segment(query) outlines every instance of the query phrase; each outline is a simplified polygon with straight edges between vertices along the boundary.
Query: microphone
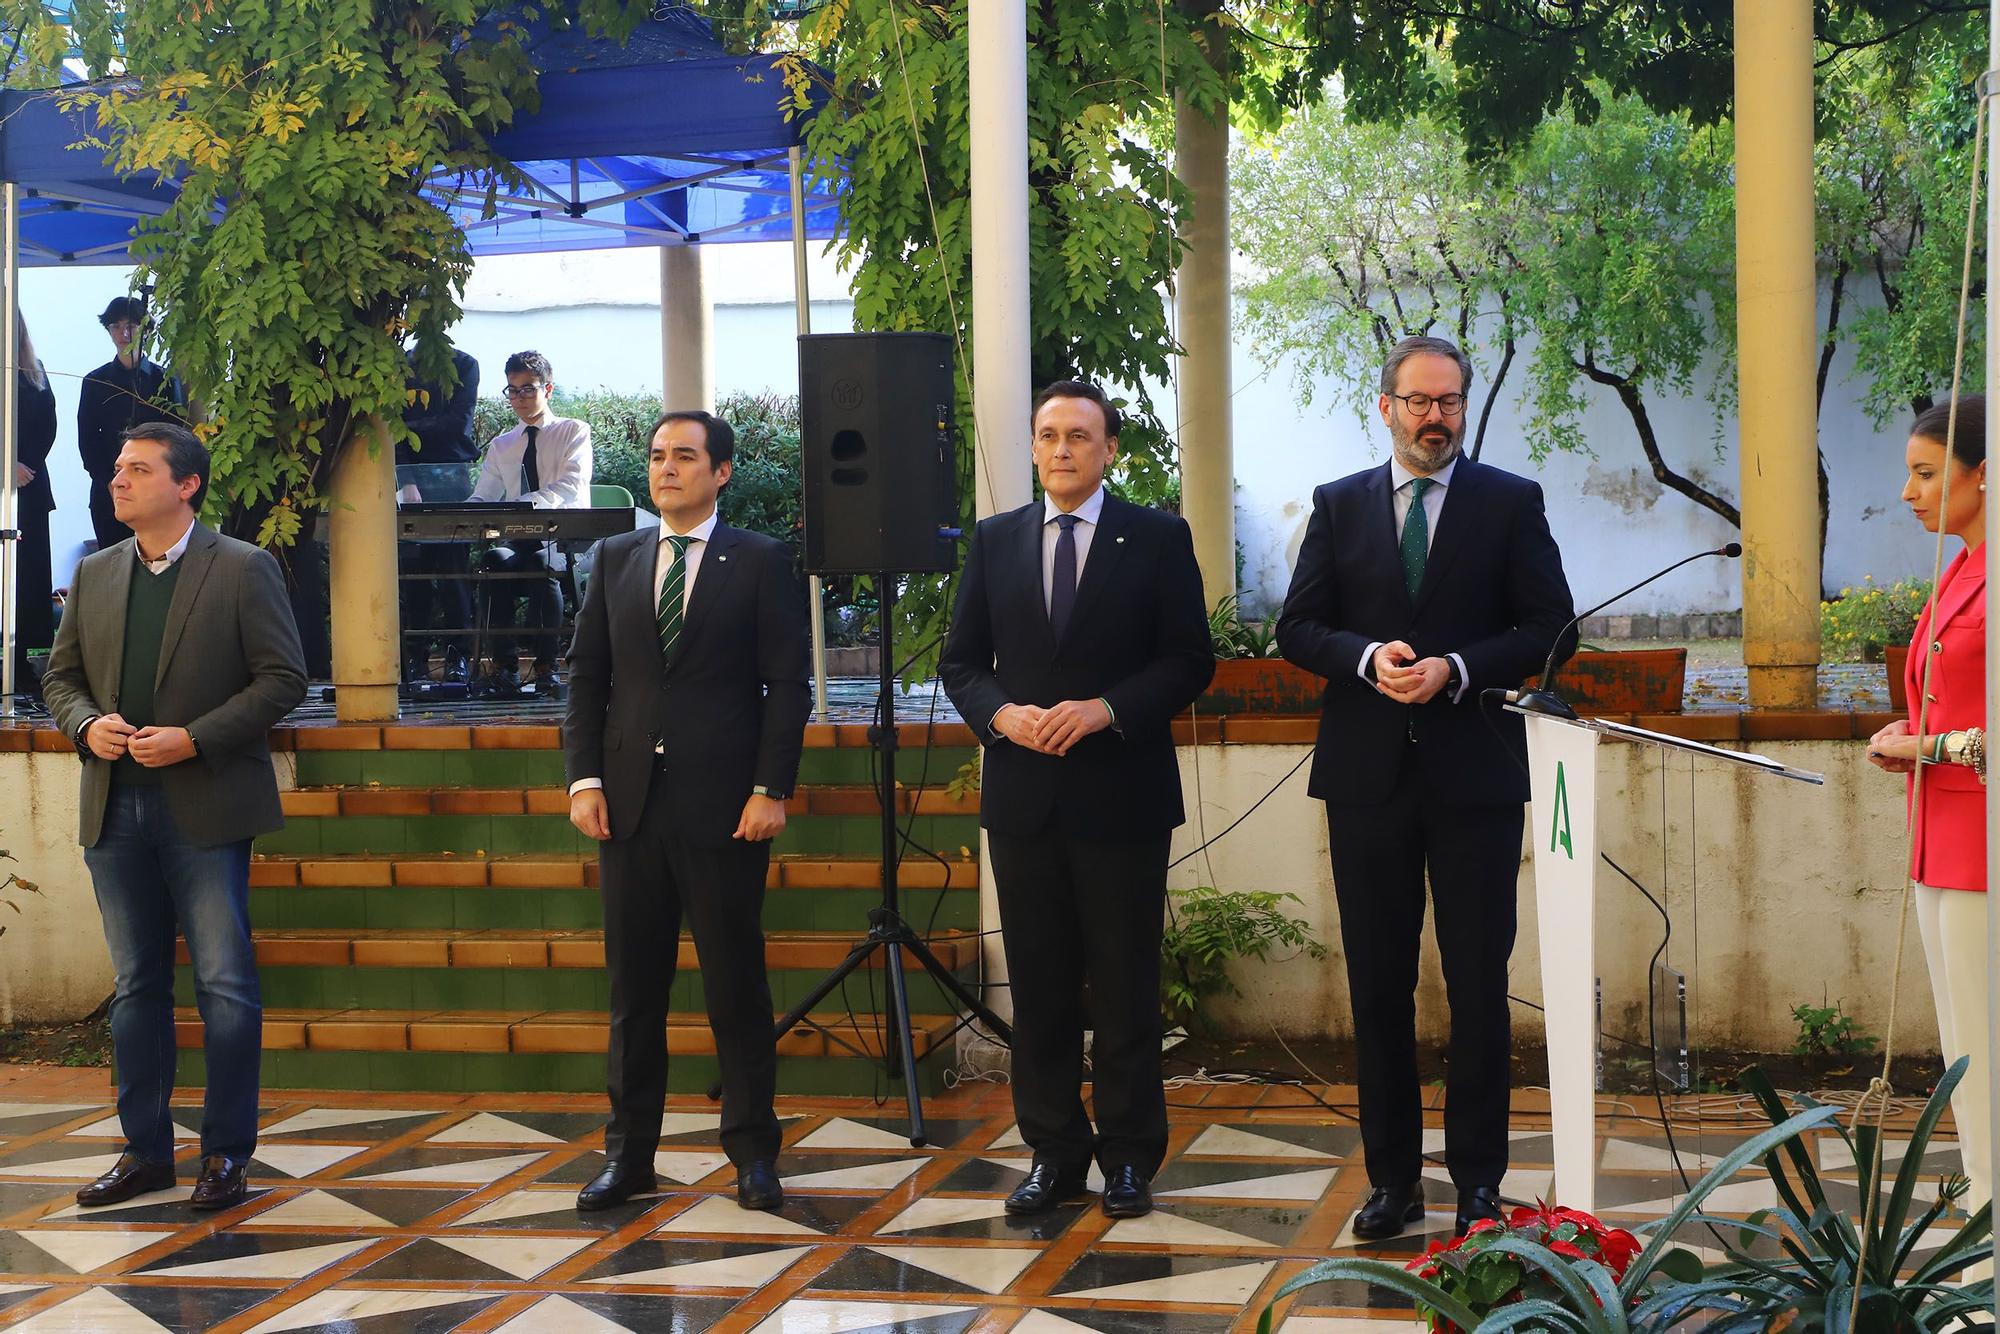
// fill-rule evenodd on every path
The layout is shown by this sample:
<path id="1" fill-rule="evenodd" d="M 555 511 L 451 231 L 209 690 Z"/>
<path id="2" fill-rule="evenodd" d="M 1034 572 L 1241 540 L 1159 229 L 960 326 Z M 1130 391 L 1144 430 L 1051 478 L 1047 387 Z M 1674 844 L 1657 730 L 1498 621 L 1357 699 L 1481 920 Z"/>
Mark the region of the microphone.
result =
<path id="1" fill-rule="evenodd" d="M 1542 675 L 1536 687 L 1515 692 L 1509 702 L 1526 711 L 1570 719 L 1578 717 L 1573 708 L 1553 692 L 1552 686 L 1562 639 L 1583 620 L 1689 563 L 1709 557 L 1740 558 L 1744 550 L 1740 543 L 1731 542 L 1722 547 L 1693 554 L 1670 565 L 1572 618 L 1559 632 L 1549 652 Z"/>

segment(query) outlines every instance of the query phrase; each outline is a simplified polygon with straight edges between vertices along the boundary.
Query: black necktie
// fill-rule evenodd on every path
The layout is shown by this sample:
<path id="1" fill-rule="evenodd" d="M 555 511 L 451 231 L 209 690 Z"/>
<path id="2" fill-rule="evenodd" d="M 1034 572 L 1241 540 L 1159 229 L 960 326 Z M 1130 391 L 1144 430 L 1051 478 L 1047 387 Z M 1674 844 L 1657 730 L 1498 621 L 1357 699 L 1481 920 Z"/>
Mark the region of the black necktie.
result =
<path id="1" fill-rule="evenodd" d="M 1055 638 L 1060 644 L 1075 601 L 1078 578 L 1077 555 L 1074 528 L 1082 520 L 1075 514 L 1060 514 L 1055 517 L 1059 527 L 1053 562 L 1050 602 L 1050 623 Z"/>
<path id="2" fill-rule="evenodd" d="M 540 490 L 539 470 L 536 455 L 536 442 L 540 427 L 530 425 L 525 427 L 526 444 L 524 450 L 522 466 L 522 495 Z"/>

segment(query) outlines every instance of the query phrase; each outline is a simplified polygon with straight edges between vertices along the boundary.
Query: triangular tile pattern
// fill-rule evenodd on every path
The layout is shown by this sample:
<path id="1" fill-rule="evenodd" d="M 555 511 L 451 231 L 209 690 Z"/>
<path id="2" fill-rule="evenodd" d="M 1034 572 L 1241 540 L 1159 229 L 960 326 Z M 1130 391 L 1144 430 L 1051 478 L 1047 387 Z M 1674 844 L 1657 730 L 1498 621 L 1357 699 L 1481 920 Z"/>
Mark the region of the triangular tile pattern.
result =
<path id="1" fill-rule="evenodd" d="M 376 1243 L 372 1238 L 346 1239 L 307 1235 L 223 1233 L 210 1236 L 136 1272 L 161 1277 L 298 1280 L 347 1258 Z"/>
<path id="2" fill-rule="evenodd" d="M 1335 1160 L 1339 1155 L 1323 1150 L 1294 1144 L 1265 1134 L 1248 1131 L 1235 1126 L 1210 1125 L 1185 1150 L 1186 1154 L 1246 1157 L 1257 1159 L 1290 1159 Z"/>
<path id="3" fill-rule="evenodd" d="M 76 1229 L 23 1229 L 16 1234 L 76 1272 L 85 1273 L 101 1269 L 149 1247 L 171 1239 L 176 1234 L 166 1231 L 130 1231 L 100 1228 Z"/>
<path id="4" fill-rule="evenodd" d="M 463 1305 L 467 1317 L 495 1301 L 492 1295 L 465 1292 L 356 1290 L 336 1287 L 315 1294 L 252 1327 L 250 1334 L 289 1334 L 294 1331 L 327 1329 L 365 1331 L 376 1317 L 403 1315 Z"/>
<path id="5" fill-rule="evenodd" d="M 89 1288 L 55 1305 L 37 1312 L 10 1328 L 21 1334 L 172 1334 L 167 1328 L 109 1291 L 101 1288 Z"/>
<path id="6" fill-rule="evenodd" d="M 487 1112 L 480 1112 L 446 1129 L 426 1138 L 426 1144 L 560 1145 L 568 1142 L 564 1137 L 534 1128 L 514 1119 Z"/>
<path id="7" fill-rule="evenodd" d="M 541 1161 L 545 1155 L 541 1152 L 496 1156 L 454 1148 L 407 1150 L 371 1167 L 367 1173 L 349 1178 L 357 1182 L 419 1182 L 480 1185 L 492 1183 L 519 1172 Z"/>
<path id="8" fill-rule="evenodd" d="M 662 1242 L 644 1239 L 586 1273 L 581 1282 L 600 1285 L 733 1288 L 756 1289 L 768 1284 L 813 1249 L 808 1246 L 761 1246 L 739 1243 Z"/>
<path id="9" fill-rule="evenodd" d="M 876 1163 L 781 1175 L 786 1189 L 866 1191 L 886 1191 L 899 1186 L 927 1165 L 930 1160 L 925 1158 L 905 1158 Z"/>
<path id="10" fill-rule="evenodd" d="M 124 1133 L 119 1119 L 115 1114 L 100 1119 L 76 1130 L 69 1131 L 64 1138 L 107 1138 L 123 1140 Z M 179 1146 L 200 1141 L 199 1127 L 186 1124 L 181 1115 L 173 1117 L 173 1139 Z"/>
<path id="11" fill-rule="evenodd" d="M 866 1331 L 895 1330 L 902 1334 L 954 1334 L 979 1315 L 978 1308 L 905 1302 L 867 1302 L 844 1300 L 796 1299 L 786 1303 L 753 1328 L 753 1334 L 862 1334 Z"/>
<path id="12" fill-rule="evenodd" d="M 1214 1263 L 1207 1256 L 1198 1268 L 1185 1257 L 1160 1257 L 1168 1272 L 1087 1287 L 1070 1288 L 1071 1277 L 1086 1266 L 1081 1264 L 1057 1287 L 1060 1294 L 1067 1297 L 1125 1301 L 1149 1301 L 1240 1306 L 1247 1303 L 1273 1269 L 1277 1261 L 1230 1262 Z M 1141 1273 L 1155 1266 L 1128 1266 Z M 1106 1260 L 1151 1258 L 1104 1256 Z M 1109 1270 L 1128 1267 L 1106 1265 Z"/>
<path id="13" fill-rule="evenodd" d="M 1105 1234 L 1104 1241 L 1123 1244 L 1163 1245 L 1177 1247 L 1272 1247 L 1274 1243 L 1187 1218 L 1180 1217 L 1163 1209 L 1157 1210 L 1140 1218 L 1119 1220 Z"/>
<path id="14" fill-rule="evenodd" d="M 527 1310 L 500 1326 L 498 1334 L 633 1334 L 626 1325 L 611 1320 L 561 1295 L 546 1296 Z"/>
<path id="15" fill-rule="evenodd" d="M 865 1249 L 903 1265 L 937 1274 L 964 1287 L 993 1295 L 1005 1293 L 1042 1251 L 1037 1248 L 1008 1248 L 992 1247 L 970 1248 L 904 1246 L 900 1247 L 871 1246 Z"/>
<path id="16" fill-rule="evenodd" d="M 367 1151 L 366 1145 L 263 1144 L 255 1151 L 251 1167 L 252 1176 L 258 1175 L 258 1168 L 296 1179 L 320 1176 L 341 1163 Z"/>
<path id="17" fill-rule="evenodd" d="M 437 1109 L 416 1110 L 317 1108 L 296 1113 L 260 1131 L 260 1139 L 281 1135 L 312 1135 L 318 1138 L 353 1139 L 362 1137 L 354 1134 L 328 1134 L 332 1131 L 391 1130 L 397 1134 L 406 1132 L 414 1121 L 437 1117 Z"/>

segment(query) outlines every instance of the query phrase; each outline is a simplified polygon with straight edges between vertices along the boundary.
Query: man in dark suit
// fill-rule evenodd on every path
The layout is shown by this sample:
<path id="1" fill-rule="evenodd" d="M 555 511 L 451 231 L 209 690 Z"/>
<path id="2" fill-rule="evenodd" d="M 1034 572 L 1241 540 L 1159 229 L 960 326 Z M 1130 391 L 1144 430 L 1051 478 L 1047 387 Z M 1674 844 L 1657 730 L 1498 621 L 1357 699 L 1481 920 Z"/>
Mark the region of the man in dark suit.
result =
<path id="1" fill-rule="evenodd" d="M 1457 1191 L 1457 1227 L 1498 1215 L 1498 1187 L 1506 1167 L 1510 1036 L 1507 989 L 1528 782 L 1522 721 L 1481 707 L 1481 689 L 1514 686 L 1539 669 L 1572 613 L 1572 600 L 1536 483 L 1460 457 L 1472 367 L 1455 344 L 1414 336 L 1393 347 L 1383 368 L 1379 408 L 1394 445 L 1390 463 L 1320 486 L 1277 630 L 1284 658 L 1329 679 L 1308 792 L 1324 801 L 1355 1027 L 1363 1140 L 1372 1193 L 1353 1224 L 1357 1237 L 1393 1237 L 1423 1214 L 1420 1100 L 1415 1051 L 1414 997 L 1428 873 L 1451 1018 L 1445 1121 L 1447 1166 Z"/>
<path id="2" fill-rule="evenodd" d="M 578 1209 L 604 1209 L 655 1188 L 654 1155 L 661 1129 L 667 1070 L 665 1027 L 682 918 L 691 928 L 722 1076 L 721 1145 L 738 1170 L 738 1203 L 749 1210 L 779 1207 L 774 1026 L 760 918 L 771 840 L 783 830 L 810 710 L 808 626 L 803 593 L 783 543 L 719 523 L 715 501 L 732 474 L 734 434 L 728 423 L 705 412 L 671 412 L 654 427 L 649 448 L 649 488 L 663 522 L 604 540 L 576 623 L 564 740 L 573 825 L 599 842 L 606 957 L 611 980 L 606 1167 L 578 1195 Z"/>
<path id="3" fill-rule="evenodd" d="M 147 311 L 144 300 L 128 296 L 111 299 L 98 319 L 115 346 L 115 358 L 84 376 L 79 393 L 77 427 L 79 456 L 90 479 L 89 509 L 99 550 L 105 550 L 131 535 L 131 530 L 118 520 L 109 487 L 127 428 L 141 423 L 178 421 L 180 417 L 166 404 L 179 402 L 179 389 L 166 370 L 140 353 Z"/>
<path id="4" fill-rule="evenodd" d="M 43 684 L 47 706 L 82 757 L 80 833 L 116 975 L 111 1019 L 124 1150 L 111 1170 L 76 1194 L 83 1206 L 109 1205 L 175 1184 L 173 1128 L 167 1109 L 175 1072 L 173 972 L 176 934 L 187 940 L 204 1034 L 206 1089 L 201 1139 L 202 1169 L 190 1201 L 197 1210 L 227 1209 L 246 1197 L 246 1169 L 256 1141 L 261 1037 L 261 992 L 247 913 L 251 839 L 284 824 L 267 732 L 302 700 L 307 685 L 301 651 L 279 566 L 267 551 L 217 534 L 195 519 L 208 482 L 209 454 L 192 433 L 176 424 L 151 423 L 128 428 L 108 489 L 119 521 L 135 534 L 80 562 Z"/>
<path id="5" fill-rule="evenodd" d="M 939 674 L 960 715 L 985 738 L 981 807 L 996 881 L 1014 1013 L 1012 1088 L 1021 1134 L 1035 1155 L 1028 1178 L 1006 1201 L 1012 1214 L 1037 1214 L 1080 1192 L 1093 1155 L 1105 1172 L 1104 1213 L 1136 1217 L 1151 1210 L 1150 1180 L 1164 1157 L 1168 1128 L 1161 1074 L 1160 949 L 1170 837 L 1185 818 L 1170 723 L 1212 680 L 1214 664 L 1191 533 L 1182 519 L 1106 496 L 1101 480 L 1117 449 L 1119 414 L 1095 385 L 1059 380 L 1035 399 L 1033 454 L 1045 499 L 980 522 L 970 544 Z M 1080 1096 L 1084 1028 L 1091 1027 L 1095 1133 Z"/>

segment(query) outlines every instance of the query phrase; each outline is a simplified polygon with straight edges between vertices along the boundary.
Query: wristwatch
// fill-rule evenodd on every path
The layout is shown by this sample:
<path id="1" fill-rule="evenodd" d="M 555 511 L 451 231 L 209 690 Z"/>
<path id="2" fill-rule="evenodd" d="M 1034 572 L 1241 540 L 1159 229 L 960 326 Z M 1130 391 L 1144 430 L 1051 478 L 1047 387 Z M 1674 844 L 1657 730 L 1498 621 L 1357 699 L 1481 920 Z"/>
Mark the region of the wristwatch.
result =
<path id="1" fill-rule="evenodd" d="M 791 794 L 787 792 L 781 792 L 763 784 L 753 785 L 752 794 L 781 802 L 789 800 Z"/>

